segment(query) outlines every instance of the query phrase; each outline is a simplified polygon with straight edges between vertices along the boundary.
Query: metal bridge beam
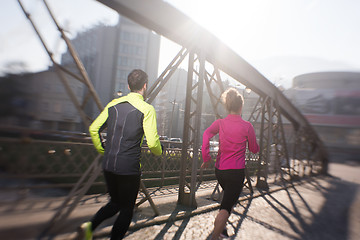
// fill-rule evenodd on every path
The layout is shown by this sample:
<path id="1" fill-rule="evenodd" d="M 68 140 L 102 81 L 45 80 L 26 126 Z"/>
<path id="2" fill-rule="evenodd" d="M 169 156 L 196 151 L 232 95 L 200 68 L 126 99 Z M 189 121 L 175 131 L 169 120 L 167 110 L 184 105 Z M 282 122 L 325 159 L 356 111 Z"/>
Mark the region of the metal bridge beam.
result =
<path id="1" fill-rule="evenodd" d="M 204 80 L 205 70 L 205 58 L 201 55 L 196 55 L 192 52 L 190 52 L 189 56 L 188 75 L 186 91 L 185 116 L 184 117 L 183 143 L 182 150 L 181 162 L 178 203 L 187 206 L 196 207 L 195 195 L 197 182 L 197 178 L 198 160 L 200 156 L 199 150 L 201 118 Z M 190 186 L 186 181 L 186 174 L 188 171 L 188 161 L 191 160 L 191 178 Z M 193 156 L 189 156 L 188 150 L 191 146 L 193 149 Z M 195 71 L 195 64 L 198 63 L 199 71 Z M 187 192 L 184 188 L 189 185 L 189 189 Z"/>

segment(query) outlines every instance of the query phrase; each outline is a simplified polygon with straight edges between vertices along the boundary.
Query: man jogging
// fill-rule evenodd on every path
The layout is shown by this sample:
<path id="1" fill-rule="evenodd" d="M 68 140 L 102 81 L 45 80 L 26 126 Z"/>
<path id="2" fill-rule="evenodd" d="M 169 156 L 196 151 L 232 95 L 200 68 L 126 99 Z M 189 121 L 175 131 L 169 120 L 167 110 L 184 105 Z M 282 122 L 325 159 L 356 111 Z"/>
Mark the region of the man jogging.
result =
<path id="1" fill-rule="evenodd" d="M 113 225 L 111 233 L 111 240 L 122 239 L 129 227 L 133 214 L 133 210 L 139 189 L 141 172 L 140 168 L 141 146 L 145 135 L 147 142 L 149 148 L 154 155 L 162 155 L 162 149 L 157 130 L 156 115 L 154 107 L 144 101 L 144 97 L 147 89 L 148 77 L 144 71 L 135 68 L 128 76 L 128 86 L 131 92 L 126 96 L 112 100 L 99 115 L 91 125 L 89 129 L 92 140 L 95 147 L 99 153 L 104 154 L 102 165 L 105 179 L 110 198 L 109 202 L 99 210 L 90 221 L 82 224 L 79 230 L 82 239 L 92 239 L 92 233 L 101 222 L 113 216 L 119 212 L 119 214 Z M 101 143 L 100 132 L 107 127 L 107 137 L 105 146 Z"/>

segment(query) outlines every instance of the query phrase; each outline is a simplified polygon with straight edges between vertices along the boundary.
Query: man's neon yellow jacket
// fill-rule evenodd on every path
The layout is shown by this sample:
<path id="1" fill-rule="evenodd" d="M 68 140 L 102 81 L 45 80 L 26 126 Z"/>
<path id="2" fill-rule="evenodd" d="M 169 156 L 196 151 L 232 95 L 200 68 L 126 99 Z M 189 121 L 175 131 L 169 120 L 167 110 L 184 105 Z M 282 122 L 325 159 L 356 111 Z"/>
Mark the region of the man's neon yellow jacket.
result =
<path id="1" fill-rule="evenodd" d="M 99 153 L 104 154 L 103 169 L 121 175 L 135 175 L 140 174 L 140 168 L 141 146 L 145 135 L 147 141 L 147 145 L 153 154 L 158 155 L 162 155 L 162 149 L 157 131 L 156 114 L 154 107 L 144 101 L 143 96 L 137 93 L 131 92 L 126 96 L 112 100 L 94 121 L 90 126 L 89 131 L 94 145 Z M 105 148 L 102 144 L 100 134 L 107 126 L 107 134 Z"/>

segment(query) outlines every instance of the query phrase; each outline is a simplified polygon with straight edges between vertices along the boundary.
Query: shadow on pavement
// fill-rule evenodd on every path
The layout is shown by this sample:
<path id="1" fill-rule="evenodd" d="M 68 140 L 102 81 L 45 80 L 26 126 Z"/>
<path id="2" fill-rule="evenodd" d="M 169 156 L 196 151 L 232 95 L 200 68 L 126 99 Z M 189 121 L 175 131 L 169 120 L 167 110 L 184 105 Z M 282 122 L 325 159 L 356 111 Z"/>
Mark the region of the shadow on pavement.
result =
<path id="1" fill-rule="evenodd" d="M 163 229 L 160 231 L 154 239 L 155 240 L 162 240 L 167 232 L 170 228 L 172 226 L 176 223 L 174 222 L 167 222 Z M 173 239 L 179 239 L 186 227 L 190 220 L 190 218 L 185 218 L 187 219 L 182 220 L 182 222 L 174 236 Z M 180 211 L 184 211 L 182 209 L 178 208 L 171 214 L 171 217 L 175 217 Z"/>
<path id="2" fill-rule="evenodd" d="M 165 239 L 165 234 L 169 231 L 171 227 L 175 225 L 177 223 L 174 221 L 168 221 L 158 234 L 152 239 L 156 240 L 160 240 Z M 190 218 L 187 218 L 183 219 L 174 236 L 172 239 L 180 239 L 181 236 L 190 220 Z M 189 209 L 182 207 L 179 206 L 173 211 L 169 217 L 169 219 L 175 219 L 175 218 L 180 212 L 184 212 L 190 213 L 191 211 L 191 209 Z M 134 231 L 129 231 L 127 235 L 127 236 L 131 236 L 132 233 L 136 232 L 136 230 Z"/>
<path id="3" fill-rule="evenodd" d="M 359 185 L 344 181 L 340 181 L 333 177 L 330 182 L 331 184 L 324 196 L 326 200 L 320 212 L 315 215 L 312 224 L 304 224 L 303 228 L 304 232 L 300 235 L 302 239 L 349 239 L 349 217 L 351 212 L 351 208 L 352 204 L 355 199 Z"/>
<path id="4" fill-rule="evenodd" d="M 228 226 L 229 225 L 233 228 L 235 233 L 238 232 L 242 224 L 242 223 L 246 217 L 250 207 L 251 203 L 253 199 L 251 197 L 247 202 L 246 204 L 242 202 L 241 202 L 238 204 L 244 208 L 244 210 L 242 214 L 241 214 L 236 211 L 233 211 L 232 214 L 238 215 L 240 216 L 240 220 L 239 220 L 235 223 L 228 222 Z M 234 239 L 235 235 L 230 238 L 230 239 Z"/>
<path id="5" fill-rule="evenodd" d="M 342 181 L 337 178 L 332 177 L 328 179 L 329 185 L 324 186 L 316 179 L 312 178 L 305 186 L 313 187 L 317 192 L 322 193 L 312 196 L 308 194 L 306 196 L 297 189 L 305 185 L 297 186 L 293 185 L 284 189 L 288 198 L 282 197 L 280 200 L 275 197 L 277 193 L 264 193 L 261 197 L 266 203 L 270 207 L 281 217 L 288 225 L 281 228 L 271 223 L 271 219 L 261 219 L 248 215 L 248 211 L 252 200 L 248 201 L 247 205 L 243 206 L 244 210 L 240 212 L 235 210 L 232 214 L 240 215 L 240 219 L 229 224 L 233 227 L 235 234 L 229 239 L 235 239 L 239 232 L 242 224 L 245 219 L 261 225 L 262 227 L 275 232 L 289 239 L 309 239 L 313 240 L 332 239 L 353 239 L 349 236 L 350 228 L 349 222 L 351 211 L 351 207 L 360 185 L 345 181 Z M 315 209 L 313 201 L 323 201 L 316 204 L 322 204 L 320 208 Z M 286 227 L 288 227 L 292 229 L 286 230 Z"/>

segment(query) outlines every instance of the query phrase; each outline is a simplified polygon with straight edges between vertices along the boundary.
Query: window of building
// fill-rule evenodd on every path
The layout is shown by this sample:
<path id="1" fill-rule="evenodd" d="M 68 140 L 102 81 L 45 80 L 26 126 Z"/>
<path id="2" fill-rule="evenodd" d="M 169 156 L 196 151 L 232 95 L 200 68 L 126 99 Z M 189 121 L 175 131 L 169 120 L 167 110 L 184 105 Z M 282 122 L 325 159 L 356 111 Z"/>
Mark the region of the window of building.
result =
<path id="1" fill-rule="evenodd" d="M 124 66 L 128 66 L 128 58 L 123 56 L 120 56 L 119 59 L 119 65 Z"/>
<path id="2" fill-rule="evenodd" d="M 125 31 L 121 34 L 121 38 L 124 40 L 131 41 L 132 40 L 132 36 L 131 32 Z"/>
<path id="3" fill-rule="evenodd" d="M 136 54 L 141 56 L 142 54 L 143 56 L 143 48 L 141 47 L 136 47 Z"/>
<path id="4" fill-rule="evenodd" d="M 121 78 L 123 79 L 127 79 L 128 72 L 124 70 L 122 70 L 121 73 Z"/>
<path id="5" fill-rule="evenodd" d="M 124 80 L 119 80 L 116 82 L 115 91 L 117 94 L 120 90 L 121 93 L 123 93 L 127 92 L 127 83 L 124 82 Z"/>
<path id="6" fill-rule="evenodd" d="M 137 68 L 141 68 L 141 64 L 142 66 L 141 62 L 142 63 L 140 59 L 135 59 L 135 67 Z"/>
<path id="7" fill-rule="evenodd" d="M 119 87 L 119 91 L 120 89 L 123 93 L 124 92 L 126 88 L 126 84 L 122 82 L 120 82 Z"/>
<path id="8" fill-rule="evenodd" d="M 145 37 L 144 34 L 139 33 L 138 35 L 137 33 L 137 42 L 142 43 L 145 41 Z"/>
<path id="9" fill-rule="evenodd" d="M 124 70 L 120 69 L 117 70 L 117 74 L 116 79 L 118 80 L 123 80 L 121 81 L 126 80 L 127 80 L 127 76 L 128 72 Z"/>
<path id="10" fill-rule="evenodd" d="M 123 53 L 129 53 L 129 45 L 127 44 L 121 44 L 120 47 L 120 52 Z"/>
<path id="11" fill-rule="evenodd" d="M 129 66 L 134 67 L 135 65 L 135 59 L 131 58 L 129 62 Z"/>
<path id="12" fill-rule="evenodd" d="M 131 46 L 131 52 L 129 53 L 134 54 L 136 53 L 136 47 L 135 46 Z"/>

